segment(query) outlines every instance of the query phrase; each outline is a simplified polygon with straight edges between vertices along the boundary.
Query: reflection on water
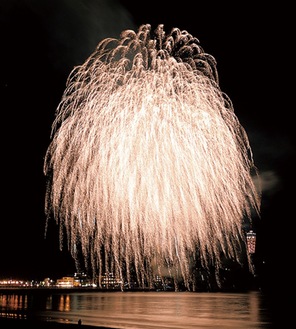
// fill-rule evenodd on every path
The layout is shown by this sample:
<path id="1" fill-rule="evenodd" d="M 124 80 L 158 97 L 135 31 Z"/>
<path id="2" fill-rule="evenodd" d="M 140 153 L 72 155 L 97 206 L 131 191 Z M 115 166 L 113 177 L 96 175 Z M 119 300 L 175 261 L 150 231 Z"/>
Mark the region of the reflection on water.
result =
<path id="1" fill-rule="evenodd" d="M 82 319 L 83 324 L 116 328 L 167 328 L 172 329 L 183 328 L 236 328 L 271 328 L 271 321 L 268 311 L 263 302 L 263 297 L 259 292 L 239 293 L 204 293 L 182 292 L 78 292 L 62 293 L 56 292 L 52 293 L 32 293 L 19 294 L 15 292 L 11 294 L 0 294 L 0 316 L 21 317 L 25 318 L 32 317 L 39 317 L 46 321 L 77 323 L 78 319 Z"/>

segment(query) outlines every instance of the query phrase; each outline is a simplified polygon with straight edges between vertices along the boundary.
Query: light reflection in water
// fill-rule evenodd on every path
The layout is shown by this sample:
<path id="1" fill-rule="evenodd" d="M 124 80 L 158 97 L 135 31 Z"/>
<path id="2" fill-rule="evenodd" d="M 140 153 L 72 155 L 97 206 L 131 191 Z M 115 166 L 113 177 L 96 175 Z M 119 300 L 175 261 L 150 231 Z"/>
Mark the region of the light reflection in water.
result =
<path id="1" fill-rule="evenodd" d="M 56 294 L 40 296 L 30 296 L 30 304 L 27 295 L 0 295 L 0 316 L 15 314 L 21 309 L 26 311 L 31 316 L 37 316 L 47 321 L 52 321 L 72 323 L 77 323 L 78 319 L 82 319 L 83 324 L 113 328 L 141 328 L 145 329 L 156 328 L 184 329 L 189 328 L 250 328 L 254 329 L 265 328 L 270 328 L 271 322 L 267 309 L 262 308 L 262 296 L 259 292 L 241 293 L 207 293 L 173 292 L 114 292 L 110 293 L 96 292 L 84 292 L 82 293 Z"/>
<path id="2" fill-rule="evenodd" d="M 46 310 L 51 310 L 52 308 L 52 296 L 51 295 L 47 297 L 46 304 Z"/>
<path id="3" fill-rule="evenodd" d="M 23 295 L 13 294 L 12 295 L 8 294 L 9 295 L 3 294 L 5 295 L 0 295 L 0 304 L 2 311 L 3 309 L 16 310 L 16 311 L 19 310 L 27 309 L 28 307 L 28 297 L 27 295 Z"/>
<path id="4" fill-rule="evenodd" d="M 28 297 L 27 295 L 9 294 L 3 294 L 5 295 L 0 294 L 0 317 L 22 318 L 26 318 L 26 314 L 24 313 L 28 308 Z"/>
<path id="5" fill-rule="evenodd" d="M 70 295 L 61 295 L 59 301 L 59 305 L 58 309 L 60 312 L 64 312 L 72 310 L 71 309 L 71 304 L 70 306 L 71 299 Z"/>

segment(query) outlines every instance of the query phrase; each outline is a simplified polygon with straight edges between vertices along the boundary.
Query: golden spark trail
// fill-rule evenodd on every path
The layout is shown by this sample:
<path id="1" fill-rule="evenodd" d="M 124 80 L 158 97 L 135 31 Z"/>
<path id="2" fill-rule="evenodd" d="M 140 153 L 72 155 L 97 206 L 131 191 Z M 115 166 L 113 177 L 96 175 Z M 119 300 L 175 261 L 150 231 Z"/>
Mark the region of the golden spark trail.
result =
<path id="1" fill-rule="evenodd" d="M 44 171 L 48 179 L 45 211 L 49 218 L 52 214 L 61 228 L 61 240 L 65 228 L 72 254 L 76 258 L 77 247 L 81 246 L 84 257 L 99 274 L 109 271 L 129 282 L 134 271 L 140 284 L 151 283 L 155 275 L 168 275 L 183 279 L 189 290 L 194 279 L 192 269 L 198 257 L 203 267 L 214 265 L 218 270 L 221 265 L 222 258 L 226 256 L 239 261 L 244 248 L 245 240 L 242 224 L 244 218 L 251 220 L 251 213 L 254 209 L 259 213 L 260 195 L 253 182 L 252 175 L 257 175 L 247 135 L 235 114 L 230 99 L 220 90 L 215 59 L 201 48 L 198 40 L 187 32 L 174 28 L 167 36 L 160 24 L 153 33 L 149 24 L 140 27 L 137 32 L 129 30 L 123 31 L 119 39 L 104 39 L 83 65 L 74 68 L 70 75 L 52 127 L 52 140 L 45 157 Z"/>

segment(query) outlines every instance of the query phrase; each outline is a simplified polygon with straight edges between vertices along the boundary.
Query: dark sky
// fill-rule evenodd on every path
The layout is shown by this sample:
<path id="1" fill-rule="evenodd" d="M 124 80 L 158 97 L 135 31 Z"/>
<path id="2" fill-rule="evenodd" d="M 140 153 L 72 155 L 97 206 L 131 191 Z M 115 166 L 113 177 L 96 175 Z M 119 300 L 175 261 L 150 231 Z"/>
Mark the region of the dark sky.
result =
<path id="1" fill-rule="evenodd" d="M 122 30 L 148 23 L 155 27 L 159 24 L 164 24 L 164 30 L 169 32 L 173 26 L 187 31 L 198 38 L 203 49 L 216 58 L 221 88 L 233 101 L 234 109 L 240 121 L 248 133 L 255 161 L 260 173 L 263 185 L 261 219 L 256 222 L 258 259 L 260 264 L 264 264 L 264 274 L 269 281 L 286 280 L 292 261 L 294 219 L 295 215 L 292 197 L 294 193 L 295 146 L 293 142 L 293 127 L 292 109 L 288 104 L 288 96 L 283 92 L 288 83 L 284 76 L 290 65 L 285 61 L 288 45 L 285 37 L 288 27 L 284 22 L 279 28 L 278 19 L 284 14 L 278 5 L 261 8 L 257 2 L 238 2 L 234 5 L 201 1 L 173 3 L 156 1 L 139 2 L 112 0 L 2 0 L 0 4 L 1 46 L 2 151 L 2 166 L 4 166 L 2 182 L 2 206 L 0 278 L 15 277 L 33 279 L 42 279 L 48 276 L 55 278 L 75 271 L 74 262 L 66 248 L 60 252 L 58 231 L 54 222 L 49 223 L 48 236 L 44 238 L 45 220 L 44 209 L 45 179 L 43 172 L 43 160 L 50 138 L 51 126 L 55 111 L 65 87 L 67 77 L 73 67 L 84 62 L 100 40 L 106 37 L 118 37 Z"/>

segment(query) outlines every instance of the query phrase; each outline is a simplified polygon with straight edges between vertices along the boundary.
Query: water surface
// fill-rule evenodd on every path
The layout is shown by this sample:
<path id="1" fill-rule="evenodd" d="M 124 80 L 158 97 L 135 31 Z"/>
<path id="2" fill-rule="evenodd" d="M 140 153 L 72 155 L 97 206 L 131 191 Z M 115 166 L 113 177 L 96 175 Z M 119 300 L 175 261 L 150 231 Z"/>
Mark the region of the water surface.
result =
<path id="1" fill-rule="evenodd" d="M 57 292 L 51 293 L 28 293 L 18 294 L 17 292 L 0 294 L 0 308 L 1 316 L 30 318 L 37 317 L 45 321 L 76 323 L 81 319 L 82 324 L 114 328 L 129 329 L 133 328 L 154 329 L 159 328 L 176 329 L 199 328 L 250 328 L 254 329 L 261 328 L 273 328 L 272 315 L 264 296 L 260 292 L 254 291 L 246 293 L 213 293 L 171 292 L 77 292 L 61 293 Z"/>

